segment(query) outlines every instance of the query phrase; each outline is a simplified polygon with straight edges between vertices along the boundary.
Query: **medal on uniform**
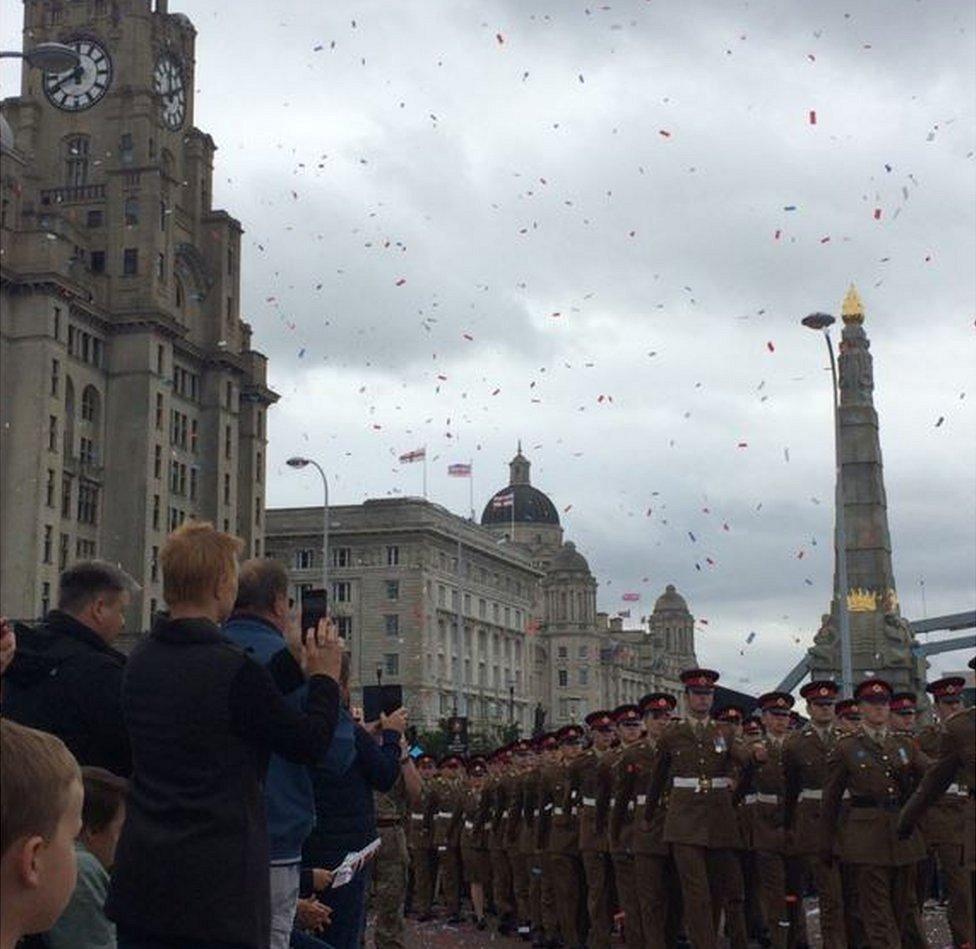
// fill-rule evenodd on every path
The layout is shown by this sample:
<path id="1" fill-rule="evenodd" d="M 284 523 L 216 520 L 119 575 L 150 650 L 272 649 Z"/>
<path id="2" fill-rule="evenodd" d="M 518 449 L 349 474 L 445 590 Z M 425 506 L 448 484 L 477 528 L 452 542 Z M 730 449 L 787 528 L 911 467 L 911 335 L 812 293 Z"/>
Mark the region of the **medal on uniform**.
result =
<path id="1" fill-rule="evenodd" d="M 714 744 L 714 748 L 717 753 L 723 753 L 728 750 L 728 746 L 724 736 L 720 733 L 715 735 Z"/>

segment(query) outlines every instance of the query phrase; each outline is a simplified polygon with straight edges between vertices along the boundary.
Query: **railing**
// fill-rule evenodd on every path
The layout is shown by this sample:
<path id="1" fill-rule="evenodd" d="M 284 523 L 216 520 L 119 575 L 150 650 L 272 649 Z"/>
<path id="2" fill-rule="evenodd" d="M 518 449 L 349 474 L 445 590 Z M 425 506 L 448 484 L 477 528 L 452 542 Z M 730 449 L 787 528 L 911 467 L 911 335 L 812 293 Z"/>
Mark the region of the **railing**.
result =
<path id="1" fill-rule="evenodd" d="M 76 474 L 80 477 L 90 480 L 101 481 L 104 473 L 104 467 L 81 457 L 65 451 L 63 455 L 63 464 L 66 471 L 71 474 Z"/>
<path id="2" fill-rule="evenodd" d="M 74 203 L 105 200 L 105 184 L 88 184 L 87 185 L 67 186 L 41 190 L 40 197 L 42 205 Z"/>

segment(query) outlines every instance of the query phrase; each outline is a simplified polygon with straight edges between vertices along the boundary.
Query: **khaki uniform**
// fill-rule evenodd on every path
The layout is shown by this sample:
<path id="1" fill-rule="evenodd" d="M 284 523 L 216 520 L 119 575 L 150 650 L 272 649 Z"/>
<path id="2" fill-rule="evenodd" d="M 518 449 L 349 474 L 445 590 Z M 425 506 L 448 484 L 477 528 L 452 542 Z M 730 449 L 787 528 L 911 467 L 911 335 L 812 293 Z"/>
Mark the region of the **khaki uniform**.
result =
<path id="1" fill-rule="evenodd" d="M 436 801 L 435 788 L 437 779 L 432 779 L 423 782 L 419 801 L 410 809 L 408 817 L 407 838 L 413 882 L 412 891 L 412 907 L 422 917 L 430 914 L 434 896 L 434 885 L 436 869 L 436 853 L 434 849 L 432 824 Z"/>
<path id="2" fill-rule="evenodd" d="M 733 776 L 735 761 L 744 766 L 751 762 L 751 753 L 739 740 L 727 741 L 716 724 L 710 720 L 695 722 L 686 719 L 670 724 L 661 737 L 648 794 L 648 815 L 652 816 L 665 789 L 670 788 L 663 829 L 663 840 L 671 845 L 681 884 L 686 934 L 696 949 L 714 949 L 717 941 L 718 918 L 724 904 L 731 928 L 729 936 L 733 949 L 744 949 L 747 943 L 742 906 L 741 875 L 733 850 L 741 845 L 732 798 Z"/>
<path id="3" fill-rule="evenodd" d="M 566 764 L 553 764 L 542 771 L 540 786 L 540 846 L 544 848 L 543 867 L 545 877 L 552 886 L 559 931 L 564 944 L 572 949 L 583 944 L 582 893 L 582 866 L 579 854 L 578 788 L 574 783 L 576 779 Z"/>
<path id="4" fill-rule="evenodd" d="M 872 733 L 863 727 L 860 732 L 840 738 L 829 753 L 821 819 L 825 856 L 832 857 L 831 843 L 840 813 L 845 789 L 850 795 L 850 811 L 841 843 L 841 858 L 856 868 L 856 882 L 861 918 L 869 945 L 894 949 L 925 946 L 915 894 L 915 865 L 925 854 L 924 842 L 917 830 L 905 841 L 896 835 L 896 822 L 901 801 L 906 797 L 914 776 L 921 773 L 927 761 L 910 737 L 884 731 Z"/>
<path id="5" fill-rule="evenodd" d="M 655 757 L 655 743 L 649 738 L 625 748 L 618 766 L 619 782 L 615 784 L 614 807 L 611 815 L 610 838 L 632 855 L 636 918 L 625 917 L 625 932 L 627 945 L 639 945 L 652 949 L 674 946 L 680 926 L 680 895 L 675 883 L 669 845 L 663 841 L 663 831 L 667 792 L 649 820 L 647 806 L 647 790 Z"/>
<path id="6" fill-rule="evenodd" d="M 544 839 L 540 839 L 540 803 L 543 765 L 540 761 L 523 776 L 523 791 L 520 836 L 520 847 L 528 864 L 530 916 L 533 928 L 547 940 L 556 940 L 558 928 L 552 881 L 544 872 L 543 855 Z"/>
<path id="7" fill-rule="evenodd" d="M 461 823 L 459 841 L 465 880 L 469 884 L 479 884 L 483 886 L 489 881 L 489 875 L 485 828 L 488 801 L 483 788 L 479 789 L 468 787 L 461 794 Z"/>
<path id="8" fill-rule="evenodd" d="M 507 850 L 512 871 L 513 885 L 519 924 L 518 931 L 521 936 L 529 933 L 531 926 L 531 914 L 529 876 L 529 862 L 521 847 L 521 831 L 525 772 L 517 772 L 505 777 L 509 789 L 507 817 L 504 818 L 504 827 Z"/>
<path id="9" fill-rule="evenodd" d="M 376 915 L 375 930 L 375 949 L 405 949 L 404 908 L 407 882 L 408 856 L 406 837 L 403 825 L 407 807 L 404 779 L 401 774 L 391 791 L 374 794 L 378 835 L 382 843 L 374 861 L 372 876 L 373 881 L 372 900 Z"/>
<path id="10" fill-rule="evenodd" d="M 461 862 L 460 849 L 461 813 L 464 788 L 460 781 L 453 778 L 439 777 L 436 792 L 436 809 L 433 815 L 433 841 L 437 856 L 441 890 L 447 910 L 451 916 L 459 916 L 461 900 Z"/>
<path id="11" fill-rule="evenodd" d="M 642 740 L 627 746 L 621 746 L 614 750 L 611 768 L 611 779 L 610 816 L 608 830 L 608 841 L 620 908 L 624 914 L 624 927 L 625 945 L 631 949 L 641 949 L 645 944 L 642 928 L 642 918 L 637 893 L 634 850 L 636 804 L 635 779 L 638 768 L 638 757 L 643 753 L 646 758 L 646 745 Z"/>
<path id="12" fill-rule="evenodd" d="M 822 944 L 824 949 L 844 949 L 847 943 L 844 924 L 844 912 L 840 870 L 836 862 L 827 863 L 822 858 L 823 850 L 821 809 L 828 754 L 838 738 L 831 728 L 820 730 L 810 724 L 788 737 L 783 749 L 782 758 L 784 781 L 784 823 L 790 844 L 791 853 L 804 865 L 814 881 L 818 896 Z"/>
<path id="13" fill-rule="evenodd" d="M 485 838 L 491 870 L 493 899 L 496 910 L 503 926 L 508 926 L 514 917 L 515 912 L 511 865 L 509 861 L 505 836 L 508 805 L 508 786 L 505 775 L 493 775 L 486 784 L 487 816 L 485 828 Z"/>
<path id="14" fill-rule="evenodd" d="M 600 752 L 591 747 L 578 756 L 570 765 L 570 780 L 578 790 L 579 806 L 579 826 L 578 847 L 581 857 L 585 881 L 588 926 L 587 945 L 593 949 L 605 949 L 609 948 L 612 923 L 611 890 L 611 871 L 607 835 L 605 831 L 605 811 L 599 813 L 597 806 L 600 789 L 609 783 L 609 752 Z"/>

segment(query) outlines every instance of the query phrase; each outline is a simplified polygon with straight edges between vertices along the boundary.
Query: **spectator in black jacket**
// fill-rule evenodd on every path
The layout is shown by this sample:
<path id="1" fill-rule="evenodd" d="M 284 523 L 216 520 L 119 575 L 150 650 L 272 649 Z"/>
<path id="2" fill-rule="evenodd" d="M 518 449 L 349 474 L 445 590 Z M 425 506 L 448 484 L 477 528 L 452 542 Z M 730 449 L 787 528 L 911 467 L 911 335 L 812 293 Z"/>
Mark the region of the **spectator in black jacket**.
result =
<path id="1" fill-rule="evenodd" d="M 121 710 L 121 687 L 126 656 L 111 646 L 123 631 L 131 591 L 137 586 L 126 572 L 104 561 L 85 561 L 74 564 L 60 575 L 57 609 L 51 610 L 37 627 L 17 626 L 17 652 L 3 679 L 3 711 L 6 716 L 26 726 L 52 733 L 62 740 L 81 765 L 100 767 L 126 777 L 131 772 L 131 756 Z"/>
<path id="2" fill-rule="evenodd" d="M 311 763 L 327 753 L 339 711 L 338 677 L 343 647 L 331 623 L 324 620 L 301 647 L 309 681 L 304 713 L 291 708 L 281 696 L 302 680 L 302 668 L 286 649 L 264 667 L 222 635 L 219 624 L 229 616 L 236 597 L 238 540 L 202 522 L 189 521 L 168 537 L 161 553 L 163 591 L 170 613 L 131 654 L 123 686 L 123 710 L 132 745 L 133 771 L 125 821 L 105 911 L 117 924 L 119 949 L 267 949 L 270 937 L 269 854 L 262 784 L 271 752 L 291 761 Z"/>

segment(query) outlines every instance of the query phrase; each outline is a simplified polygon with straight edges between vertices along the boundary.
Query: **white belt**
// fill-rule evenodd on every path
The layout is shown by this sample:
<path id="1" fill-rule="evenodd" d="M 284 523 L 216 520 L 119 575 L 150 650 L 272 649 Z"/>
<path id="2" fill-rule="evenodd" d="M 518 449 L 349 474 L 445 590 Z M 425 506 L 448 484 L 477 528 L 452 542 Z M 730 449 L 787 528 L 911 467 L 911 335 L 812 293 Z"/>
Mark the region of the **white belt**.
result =
<path id="1" fill-rule="evenodd" d="M 645 794 L 639 794 L 636 798 L 636 802 L 638 806 L 642 806 L 646 805 L 647 798 Z"/>
<path id="2" fill-rule="evenodd" d="M 509 816 L 509 810 L 505 809 L 502 813 L 502 818 L 506 820 Z"/>
<path id="3" fill-rule="evenodd" d="M 474 822 L 470 821 L 465 821 L 464 824 L 465 829 L 469 830 L 473 829 L 475 825 Z"/>
<path id="4" fill-rule="evenodd" d="M 553 814 L 557 816 L 563 816 L 566 812 L 564 808 L 556 805 L 553 809 Z"/>
<path id="5" fill-rule="evenodd" d="M 799 795 L 799 800 L 822 800 L 823 793 L 822 789 L 803 789 Z"/>
<path id="6" fill-rule="evenodd" d="M 438 812 L 436 816 L 441 819 L 448 819 L 448 820 L 453 818 L 453 812 Z"/>
<path id="7" fill-rule="evenodd" d="M 685 788 L 694 789 L 697 791 L 706 791 L 710 789 L 727 789 L 731 787 L 732 783 L 730 778 L 726 777 L 707 778 L 679 777 L 672 778 L 672 786 L 676 788 Z"/>
<path id="8" fill-rule="evenodd" d="M 967 787 L 956 783 L 952 783 L 946 788 L 945 795 L 967 796 L 969 795 L 969 791 Z"/>
<path id="9" fill-rule="evenodd" d="M 757 794 L 753 793 L 744 796 L 743 801 L 744 805 L 751 805 L 757 803 Z"/>
<path id="10" fill-rule="evenodd" d="M 584 796 L 582 799 L 583 806 L 590 807 L 596 807 L 596 799 L 594 798 Z"/>
<path id="11" fill-rule="evenodd" d="M 758 793 L 755 796 L 757 803 L 764 804 L 778 804 L 780 799 L 778 795 L 774 794 Z"/>
<path id="12" fill-rule="evenodd" d="M 424 815 L 422 814 L 411 814 L 410 816 L 412 820 L 418 821 L 422 821 L 424 819 Z"/>
<path id="13" fill-rule="evenodd" d="M 614 806 L 615 804 L 615 798 L 611 797 L 608 802 L 608 806 L 611 810 Z"/>
<path id="14" fill-rule="evenodd" d="M 547 812 L 552 810 L 553 809 L 553 805 L 550 801 L 550 803 L 548 803 L 544 806 L 543 810 Z"/>
<path id="15" fill-rule="evenodd" d="M 448 846 L 444 845 L 440 845 L 436 848 L 438 852 L 446 852 Z"/>

